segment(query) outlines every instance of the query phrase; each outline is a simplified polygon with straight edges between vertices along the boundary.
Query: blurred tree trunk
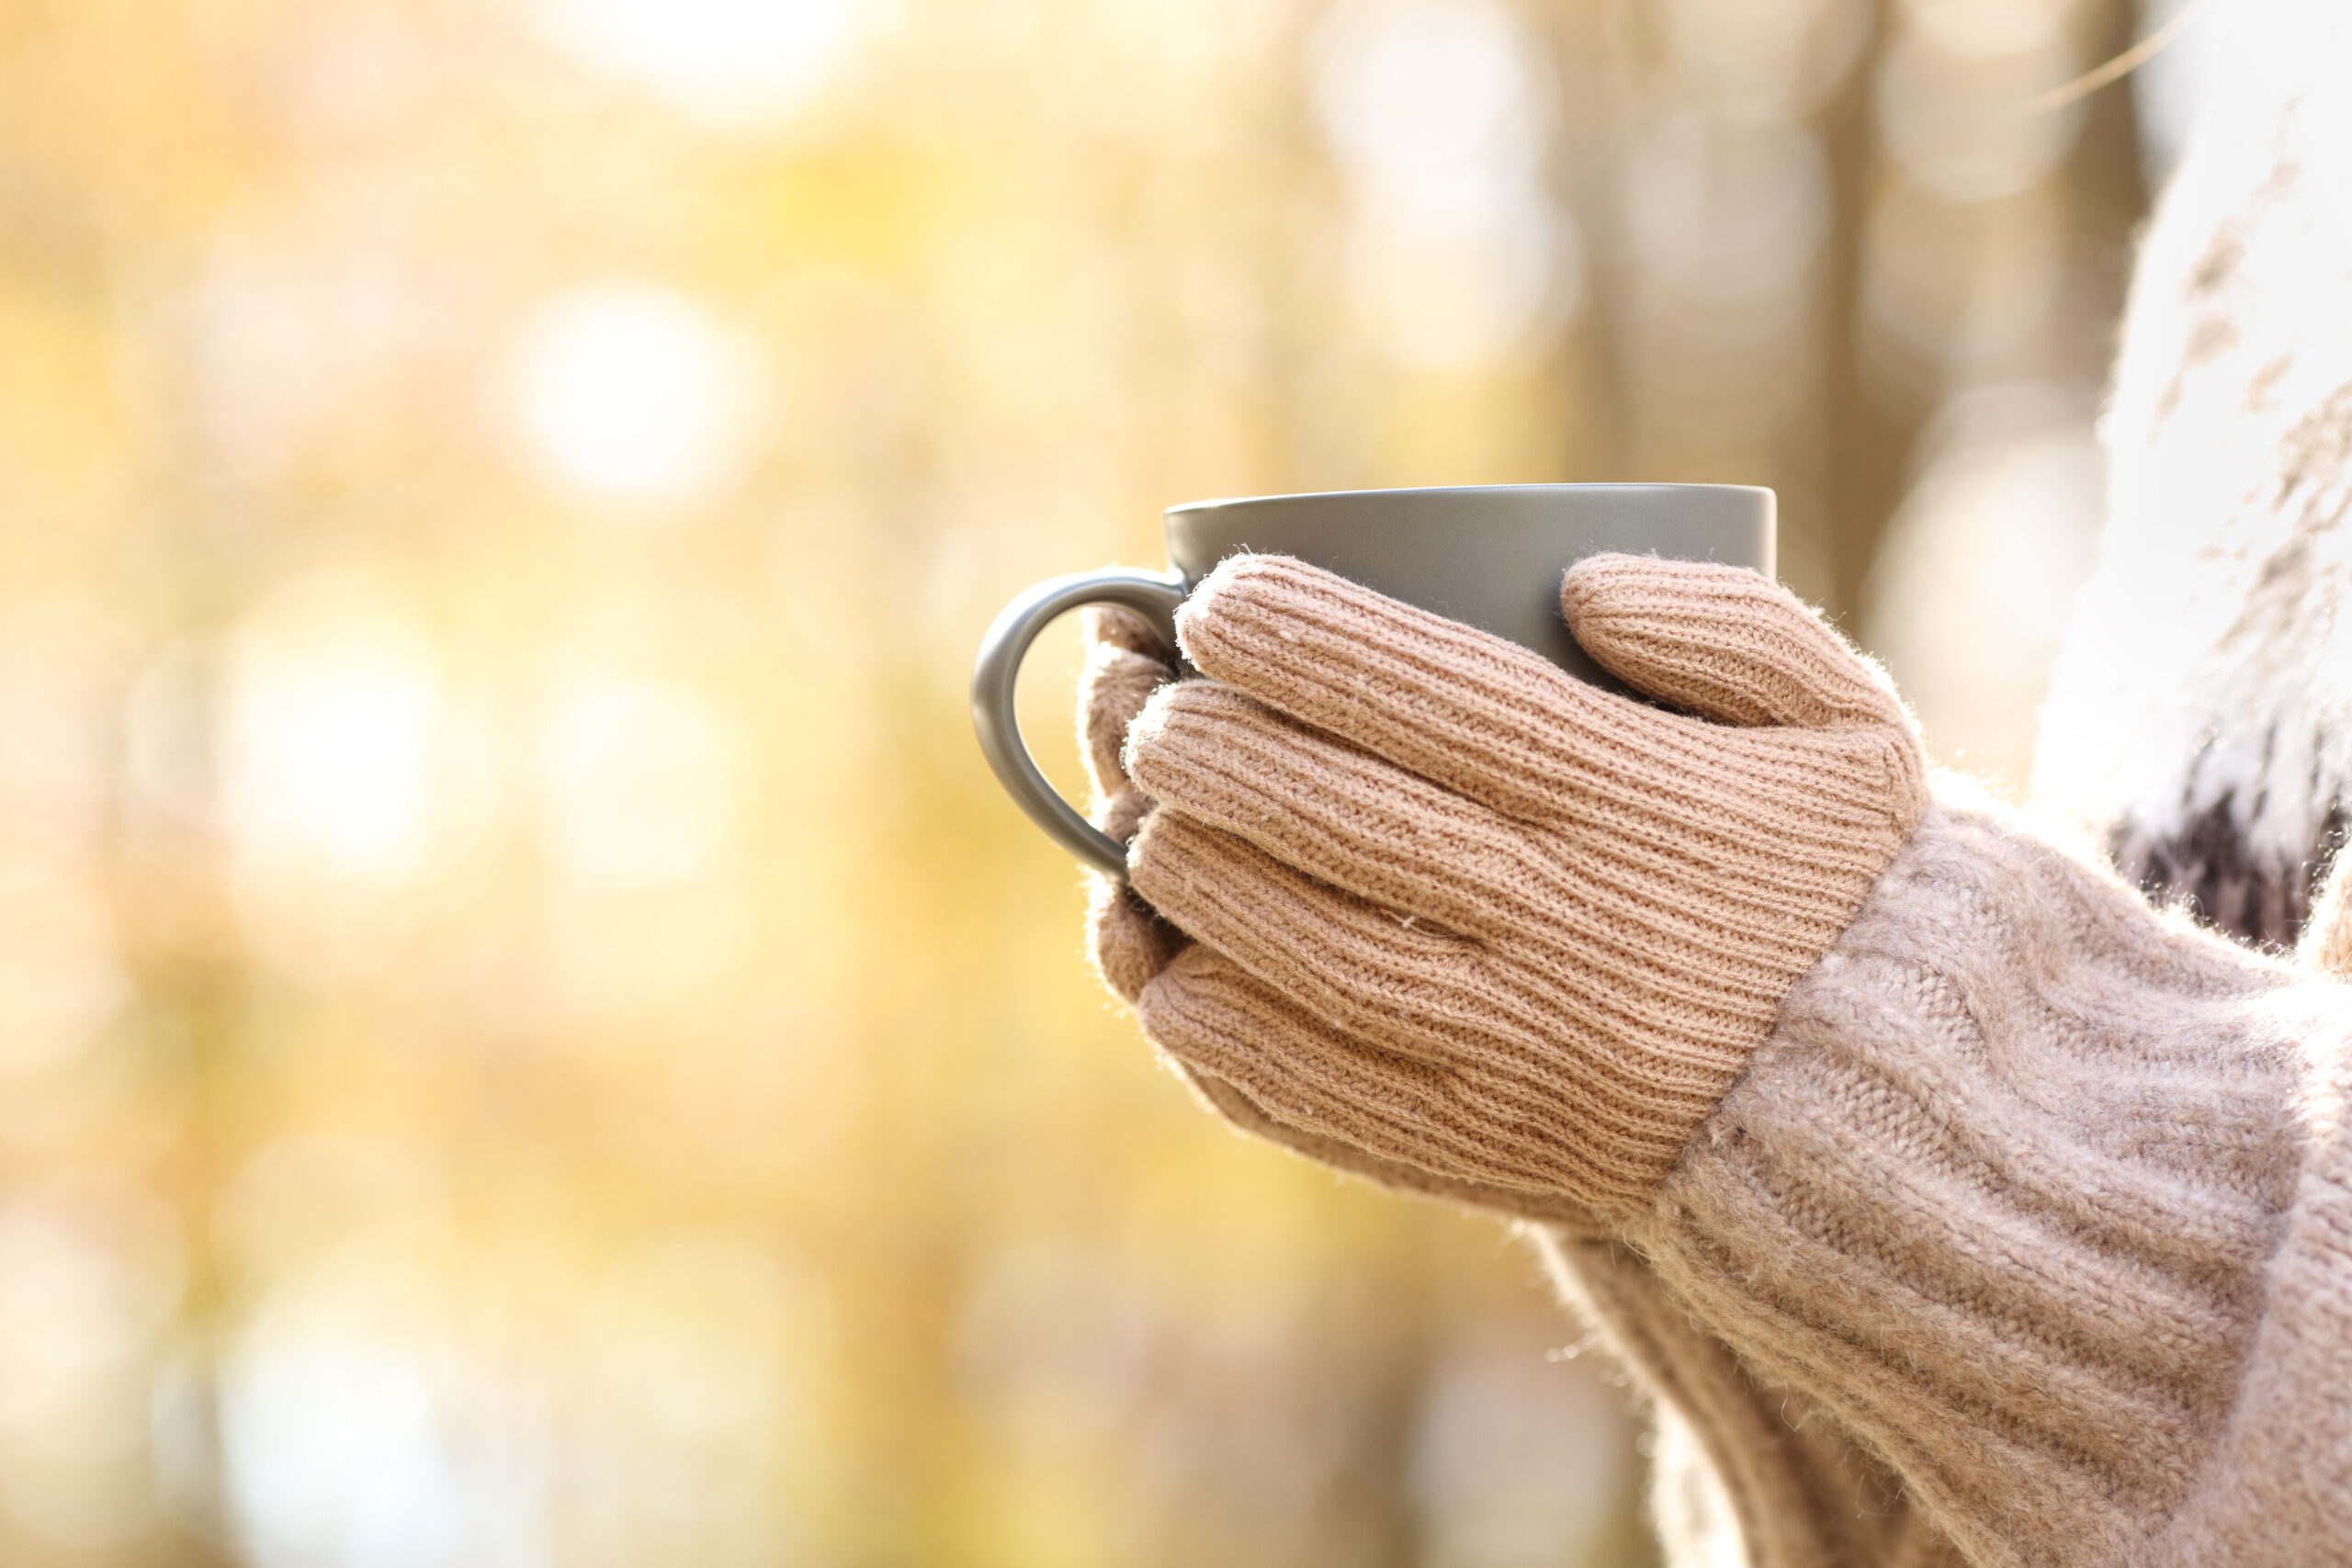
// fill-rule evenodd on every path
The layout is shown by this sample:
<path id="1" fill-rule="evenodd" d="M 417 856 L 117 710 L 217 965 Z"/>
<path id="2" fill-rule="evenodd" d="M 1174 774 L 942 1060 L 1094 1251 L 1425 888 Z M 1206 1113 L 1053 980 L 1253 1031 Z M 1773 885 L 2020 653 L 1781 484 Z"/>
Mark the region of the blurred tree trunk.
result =
<path id="1" fill-rule="evenodd" d="M 2070 218 L 2069 272 L 2082 286 L 2082 295 L 2066 302 L 2055 344 L 2074 371 L 2104 391 L 2117 343 L 2138 234 L 2149 213 L 2153 194 L 2146 181 L 2143 142 L 2129 80 L 2102 88 L 2088 97 L 2084 129 L 2060 175 Z M 2092 66 L 2118 56 L 2133 45 L 2140 29 L 2140 7 L 2130 0 L 2094 0 L 2087 19 L 2086 62 Z"/>
<path id="2" fill-rule="evenodd" d="M 2083 126 L 2050 182 L 2062 231 L 2054 257 L 2029 258 L 1993 239 L 2001 220 L 1999 201 L 1947 206 L 1956 232 L 1975 236 L 1951 264 L 1978 273 L 1961 291 L 2001 284 L 1994 269 L 2056 265 L 2040 326 L 1989 352 L 1966 344 L 1895 344 L 1871 314 L 1873 213 L 1898 173 L 1879 125 L 1878 85 L 1904 24 L 1896 0 L 1866 0 L 1865 35 L 1818 104 L 1794 123 L 1815 138 L 1826 178 L 1824 223 L 1804 288 L 1804 323 L 1771 394 L 1792 399 L 1765 442 L 1731 461 L 1707 454 L 1705 412 L 1656 393 L 1658 311 L 1627 214 L 1640 194 L 1639 140 L 1662 115 L 1708 105 L 1705 84 L 1679 81 L 1670 19 L 1656 0 L 1571 0 L 1544 9 L 1563 102 L 1555 184 L 1586 234 L 1589 260 L 1580 321 L 1560 350 L 1556 373 L 1578 417 L 1562 437 L 1561 469 L 1577 479 L 1729 479 L 1771 484 L 1781 491 L 1783 577 L 1850 623 L 1886 530 L 1916 474 L 1921 440 L 1950 397 L 1971 384 L 2022 377 L 2089 389 L 2102 387 L 2129 269 L 2131 237 L 2147 206 L 2130 89 L 2109 85 L 2083 105 Z M 2130 0 L 2080 0 L 2072 30 L 2084 69 L 2130 46 L 2137 15 Z M 2059 112 L 2001 100 L 1978 106 L 1984 115 Z"/>
<path id="3" fill-rule="evenodd" d="M 1816 117 L 1830 174 L 1831 221 L 1821 259 L 1819 390 L 1815 416 L 1819 553 L 1827 572 L 1825 606 L 1835 618 L 1850 619 L 1884 530 L 1906 487 L 1915 447 L 1930 408 L 1927 403 L 1898 403 L 1866 386 L 1861 344 L 1868 220 L 1883 167 L 1872 97 L 1894 20 L 1892 0 L 1872 0 L 1869 39 L 1859 60 Z"/>

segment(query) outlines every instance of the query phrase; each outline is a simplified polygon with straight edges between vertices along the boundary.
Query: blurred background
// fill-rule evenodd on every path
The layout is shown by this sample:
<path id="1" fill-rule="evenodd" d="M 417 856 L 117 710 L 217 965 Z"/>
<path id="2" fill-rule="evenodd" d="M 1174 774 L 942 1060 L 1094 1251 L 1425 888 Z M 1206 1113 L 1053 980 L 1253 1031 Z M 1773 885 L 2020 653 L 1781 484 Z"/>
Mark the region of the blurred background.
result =
<path id="1" fill-rule="evenodd" d="M 981 627 L 1020 586 L 1114 559 L 1156 564 L 1159 508 L 1206 495 L 1424 483 L 1625 479 L 1763 482 L 1781 492 L 1783 576 L 1893 664 L 1946 761 L 2022 779 L 2035 701 L 2099 505 L 2093 423 L 2134 229 L 2196 113 L 2199 28 L 2123 85 L 2055 107 L 2039 99 L 2166 19 L 2111 0 L 0 0 L 0 1562 L 411 1568 L 739 1564 L 1544 1568 L 1645 1562 L 1636 1423 L 1500 1224 L 1362 1189 L 1231 1134 L 1191 1103 L 1081 966 L 1079 876 L 996 791 L 971 742 L 962 691 Z M 1059 627 L 1023 687 L 1032 735 L 1065 734 L 1077 634 Z"/>

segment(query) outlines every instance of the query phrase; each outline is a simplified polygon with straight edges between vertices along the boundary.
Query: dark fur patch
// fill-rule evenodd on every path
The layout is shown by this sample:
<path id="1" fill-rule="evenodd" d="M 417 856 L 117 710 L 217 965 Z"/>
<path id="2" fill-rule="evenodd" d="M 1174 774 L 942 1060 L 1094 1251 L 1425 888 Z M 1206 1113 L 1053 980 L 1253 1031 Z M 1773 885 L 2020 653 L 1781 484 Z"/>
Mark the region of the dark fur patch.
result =
<path id="1" fill-rule="evenodd" d="M 2341 801 L 2327 812 L 2319 840 L 2300 861 L 2290 864 L 2255 852 L 2244 839 L 2232 799 L 2226 798 L 2190 821 L 2184 832 L 2159 839 L 2128 823 L 2110 835 L 2110 852 L 2120 873 L 2160 902 L 2183 903 L 2195 919 L 2242 941 L 2283 948 L 2294 943 L 2324 881 L 2331 861 L 2346 838 L 2347 817 Z"/>

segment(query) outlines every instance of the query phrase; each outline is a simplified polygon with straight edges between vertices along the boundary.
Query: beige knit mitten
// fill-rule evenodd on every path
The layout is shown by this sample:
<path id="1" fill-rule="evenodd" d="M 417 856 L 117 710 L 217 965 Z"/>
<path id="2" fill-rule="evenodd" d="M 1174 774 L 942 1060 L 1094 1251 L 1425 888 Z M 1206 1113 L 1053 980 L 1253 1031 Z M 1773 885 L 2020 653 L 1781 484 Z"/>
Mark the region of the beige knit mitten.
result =
<path id="1" fill-rule="evenodd" d="M 1078 738 L 1092 791 L 1091 821 L 1096 828 L 1122 842 L 1130 841 L 1153 803 L 1126 774 L 1120 756 L 1128 729 L 1156 690 L 1176 679 L 1175 654 L 1143 618 L 1118 608 L 1098 607 L 1085 612 L 1087 659 L 1079 682 Z M 1089 872 L 1088 953 L 1104 987 L 1131 1005 L 1186 941 L 1119 879 Z"/>
<path id="2" fill-rule="evenodd" d="M 1140 617 L 1104 607 L 1087 614 L 1089 655 L 1080 683 L 1078 734 L 1094 792 L 1091 818 L 1097 827 L 1125 842 L 1154 803 L 1127 774 L 1120 755 L 1129 728 L 1158 688 L 1175 679 L 1175 654 Z M 1401 1189 L 1545 1220 L 1571 1235 L 1592 1234 L 1596 1223 L 1578 1204 L 1562 1195 L 1503 1192 L 1392 1160 L 1309 1128 L 1289 1124 L 1272 1116 L 1238 1086 L 1179 1059 L 1170 1059 L 1205 1101 L 1241 1131 L 1273 1141 L 1312 1159 Z M 1088 950 L 1104 986 L 1130 1004 L 1190 942 L 1121 880 L 1089 872 Z"/>
<path id="3" fill-rule="evenodd" d="M 1827 951 L 1904 840 L 1926 800 L 1919 750 L 1905 714 L 1881 680 L 1785 591 L 1738 569 L 1621 557 L 1588 559 L 1567 577 L 1565 607 L 1583 645 L 1623 677 L 1688 712 L 1650 707 L 1571 678 L 1532 653 L 1282 557 L 1226 562 L 1179 615 L 1187 657 L 1211 679 L 1162 687 L 1128 734 L 1124 773 L 1157 801 L 1133 847 L 1134 889 L 1193 941 L 1136 992 L 1147 1032 L 1179 1061 L 1293 1134 L 1534 1215 L 1621 1213 L 1643 1202 L 1762 1038 L 1786 989 Z"/>

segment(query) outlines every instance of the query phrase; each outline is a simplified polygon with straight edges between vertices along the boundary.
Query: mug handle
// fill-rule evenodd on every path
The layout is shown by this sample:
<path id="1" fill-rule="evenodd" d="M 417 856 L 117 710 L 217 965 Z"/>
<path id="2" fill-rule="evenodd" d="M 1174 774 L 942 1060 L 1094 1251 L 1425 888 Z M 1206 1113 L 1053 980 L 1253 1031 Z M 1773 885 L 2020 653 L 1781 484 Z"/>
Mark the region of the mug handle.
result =
<path id="1" fill-rule="evenodd" d="M 970 705 L 979 745 L 996 777 L 1024 812 L 1054 840 L 1086 863 L 1114 876 L 1125 876 L 1126 847 L 1098 829 L 1055 791 L 1032 757 L 1020 732 L 1013 705 L 1018 668 L 1036 636 L 1048 623 L 1070 610 L 1091 604 L 1113 604 L 1142 615 L 1175 648 L 1173 614 L 1186 593 L 1181 576 L 1113 568 L 1049 580 L 1027 590 L 1004 607 L 983 638 L 973 676 Z"/>

